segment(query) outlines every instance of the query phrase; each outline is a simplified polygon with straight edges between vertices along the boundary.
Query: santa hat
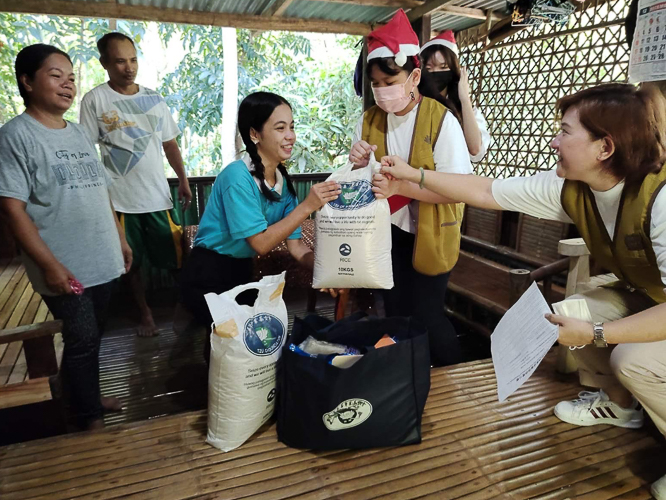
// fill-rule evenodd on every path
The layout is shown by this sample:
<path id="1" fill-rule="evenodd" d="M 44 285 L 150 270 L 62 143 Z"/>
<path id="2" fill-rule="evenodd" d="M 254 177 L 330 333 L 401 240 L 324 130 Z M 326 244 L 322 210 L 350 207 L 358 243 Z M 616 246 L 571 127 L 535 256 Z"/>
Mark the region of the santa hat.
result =
<path id="1" fill-rule="evenodd" d="M 377 58 L 395 57 L 396 64 L 401 67 L 406 63 L 408 56 L 417 56 L 420 51 L 418 38 L 412 27 L 403 9 L 399 9 L 390 21 L 385 25 L 373 31 L 367 36 L 368 50 L 368 61 Z"/>
<path id="2" fill-rule="evenodd" d="M 434 45 L 441 45 L 449 49 L 455 53 L 453 54 L 459 55 L 459 53 L 456 42 L 454 34 L 452 30 L 446 30 L 440 34 L 423 45 L 421 52 L 427 48 Z"/>

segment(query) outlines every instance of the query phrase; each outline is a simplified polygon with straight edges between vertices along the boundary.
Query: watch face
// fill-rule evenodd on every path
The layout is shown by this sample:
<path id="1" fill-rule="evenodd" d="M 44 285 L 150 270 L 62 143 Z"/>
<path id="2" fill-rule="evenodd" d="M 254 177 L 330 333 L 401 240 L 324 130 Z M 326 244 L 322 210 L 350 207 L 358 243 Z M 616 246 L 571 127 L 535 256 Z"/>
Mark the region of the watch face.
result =
<path id="1" fill-rule="evenodd" d="M 604 336 L 603 323 L 594 323 L 594 343 L 596 347 L 607 347 L 608 345 Z"/>

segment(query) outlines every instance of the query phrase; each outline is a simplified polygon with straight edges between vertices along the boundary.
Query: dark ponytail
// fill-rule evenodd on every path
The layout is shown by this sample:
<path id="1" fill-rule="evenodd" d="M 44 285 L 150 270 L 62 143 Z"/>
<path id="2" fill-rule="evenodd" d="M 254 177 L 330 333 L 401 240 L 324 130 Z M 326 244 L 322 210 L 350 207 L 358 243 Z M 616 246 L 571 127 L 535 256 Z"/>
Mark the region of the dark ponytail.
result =
<path id="1" fill-rule="evenodd" d="M 266 122 L 278 106 L 285 104 L 291 108 L 289 102 L 279 95 L 268 92 L 256 92 L 247 96 L 240 104 L 238 118 L 238 128 L 247 152 L 254 168 L 252 175 L 259 180 L 260 189 L 263 195 L 270 201 L 278 201 L 278 196 L 265 185 L 265 168 L 263 164 L 256 145 L 250 137 L 250 129 L 261 132 Z M 290 192 L 296 197 L 297 195 L 290 176 L 285 166 L 281 162 L 277 168 L 283 176 L 283 180 Z"/>
<path id="2" fill-rule="evenodd" d="M 413 56 L 408 58 L 406 63 L 401 67 L 396 64 L 394 57 L 384 58 L 376 58 L 369 60 L 366 69 L 366 75 L 370 77 L 373 67 L 376 66 L 384 73 L 393 76 L 397 75 L 403 71 L 410 75 L 415 68 L 423 66 L 419 56 Z M 429 73 L 422 69 L 420 82 L 418 86 L 419 91 L 423 96 L 434 99 L 443 105 L 452 112 L 459 122 L 461 121 L 461 114 L 449 98 L 441 95 Z M 417 66 L 417 60 L 420 65 Z"/>

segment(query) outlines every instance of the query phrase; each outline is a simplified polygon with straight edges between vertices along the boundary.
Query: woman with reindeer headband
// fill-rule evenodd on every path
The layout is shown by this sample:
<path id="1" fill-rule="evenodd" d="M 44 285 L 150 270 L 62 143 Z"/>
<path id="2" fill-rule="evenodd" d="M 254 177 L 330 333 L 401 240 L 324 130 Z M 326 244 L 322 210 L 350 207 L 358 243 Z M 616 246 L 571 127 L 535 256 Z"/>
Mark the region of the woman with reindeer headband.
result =
<path id="1" fill-rule="evenodd" d="M 472 172 L 468 150 L 460 124 L 434 85 L 427 72 L 423 72 L 418 39 L 403 10 L 399 10 L 389 23 L 368 35 L 367 75 L 371 81 L 376 105 L 365 112 L 357 125 L 349 158 L 356 168 L 367 167 L 372 153 L 378 159 L 387 155 L 396 155 L 415 168 L 451 173 L 468 174 Z M 449 204 L 443 197 L 405 182 L 404 189 L 397 193 L 403 198 L 392 198 L 392 252 L 394 288 L 383 293 L 387 316 L 414 316 L 428 327 L 432 365 L 454 364 L 461 360 L 461 353 L 455 330 L 444 313 L 444 300 L 450 272 L 458 258 L 463 205 Z M 384 176 L 377 175 L 374 182 L 380 186 L 388 182 Z"/>

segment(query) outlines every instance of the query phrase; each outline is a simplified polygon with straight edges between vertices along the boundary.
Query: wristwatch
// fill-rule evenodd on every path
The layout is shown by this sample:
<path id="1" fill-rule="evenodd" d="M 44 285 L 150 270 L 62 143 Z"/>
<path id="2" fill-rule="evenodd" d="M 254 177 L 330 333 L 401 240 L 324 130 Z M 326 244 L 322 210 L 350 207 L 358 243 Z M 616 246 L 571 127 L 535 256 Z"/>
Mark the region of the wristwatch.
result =
<path id="1" fill-rule="evenodd" d="M 608 347 L 608 344 L 604 336 L 604 327 L 602 322 L 594 322 L 593 327 L 594 335 L 593 342 L 596 347 L 603 348 Z"/>

